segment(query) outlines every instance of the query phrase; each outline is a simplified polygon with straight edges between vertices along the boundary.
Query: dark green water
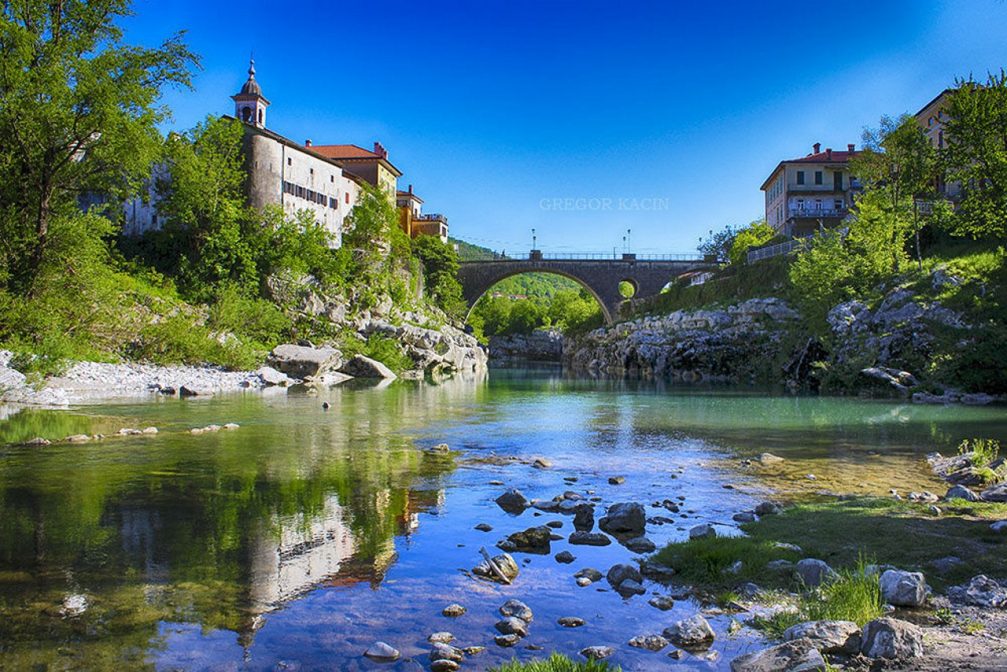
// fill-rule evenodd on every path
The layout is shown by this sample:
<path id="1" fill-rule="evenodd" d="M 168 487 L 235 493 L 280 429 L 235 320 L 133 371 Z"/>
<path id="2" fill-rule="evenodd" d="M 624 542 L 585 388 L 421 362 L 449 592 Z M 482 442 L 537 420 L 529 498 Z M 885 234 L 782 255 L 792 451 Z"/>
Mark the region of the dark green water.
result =
<path id="1" fill-rule="evenodd" d="M 928 474 L 922 456 L 933 450 L 951 450 L 966 436 L 1007 439 L 1007 413 L 1002 409 L 926 407 L 854 400 L 795 398 L 606 381 L 565 380 L 554 375 L 495 372 L 489 380 L 334 389 L 316 396 L 289 394 L 101 405 L 56 412 L 6 410 L 0 423 L 0 670 L 129 669 L 242 670 L 429 669 L 427 635 L 440 629 L 454 632 L 459 646 L 484 645 L 488 650 L 466 661 L 464 669 L 482 669 L 513 657 L 541 656 L 524 645 L 570 653 L 595 643 L 617 647 L 615 661 L 628 669 L 657 669 L 672 663 L 665 655 L 626 647 L 633 635 L 655 633 L 698 608 L 686 599 L 666 613 L 647 606 L 645 596 L 624 600 L 601 584 L 579 589 L 571 576 L 581 567 L 606 568 L 635 556 L 617 543 L 600 549 L 555 542 L 552 551 L 572 550 L 578 561 L 564 566 L 548 556 L 516 555 L 524 569 L 513 587 L 493 586 L 465 575 L 479 560 L 478 552 L 513 531 L 563 518 L 563 536 L 571 531 L 570 519 L 555 515 L 507 516 L 492 501 L 505 487 L 489 484 L 496 479 L 533 497 L 552 497 L 568 489 L 603 497 L 603 503 L 686 498 L 680 522 L 647 528 L 658 544 L 682 537 L 697 522 L 723 523 L 774 489 L 789 496 L 817 492 L 879 492 L 941 487 Z M 536 613 L 529 637 L 516 649 L 494 646 L 496 608 L 511 596 L 525 600 Z M 688 657 L 677 665 L 726 669 L 731 657 L 760 644 L 756 634 L 717 637 L 715 662 Z M 37 435 L 55 439 L 78 433 L 113 434 L 122 427 L 158 427 L 156 436 L 110 438 L 81 444 L 17 445 Z M 410 659 L 391 665 L 374 664 L 360 655 L 375 640 L 386 640 Z M 769 450 L 788 459 L 770 474 L 743 469 L 739 459 Z M 552 470 L 486 459 L 491 456 L 551 459 Z M 237 430 L 192 435 L 189 428 L 236 422 Z M 582 616 L 588 625 L 572 631 L 555 625 L 558 616 Z M 439 615 L 451 601 L 466 605 L 468 613 L 456 621 Z M 447 458 L 423 450 L 442 441 L 455 449 Z M 728 616 L 712 617 L 717 632 L 727 632 Z M 609 475 L 625 475 L 625 485 L 608 485 Z M 495 527 L 489 534 L 472 530 L 481 521 Z M 580 479 L 568 487 L 564 475 Z"/>

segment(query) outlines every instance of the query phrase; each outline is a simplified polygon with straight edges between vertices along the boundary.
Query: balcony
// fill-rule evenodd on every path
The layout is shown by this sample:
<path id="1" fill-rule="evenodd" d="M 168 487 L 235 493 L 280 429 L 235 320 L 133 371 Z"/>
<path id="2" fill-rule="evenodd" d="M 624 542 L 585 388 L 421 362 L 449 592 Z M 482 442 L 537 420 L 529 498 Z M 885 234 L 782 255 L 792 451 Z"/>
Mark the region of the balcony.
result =
<path id="1" fill-rule="evenodd" d="M 838 208 L 832 207 L 814 207 L 806 206 L 804 207 L 789 207 L 787 211 L 789 218 L 841 218 L 846 216 L 849 211 L 847 207 Z"/>

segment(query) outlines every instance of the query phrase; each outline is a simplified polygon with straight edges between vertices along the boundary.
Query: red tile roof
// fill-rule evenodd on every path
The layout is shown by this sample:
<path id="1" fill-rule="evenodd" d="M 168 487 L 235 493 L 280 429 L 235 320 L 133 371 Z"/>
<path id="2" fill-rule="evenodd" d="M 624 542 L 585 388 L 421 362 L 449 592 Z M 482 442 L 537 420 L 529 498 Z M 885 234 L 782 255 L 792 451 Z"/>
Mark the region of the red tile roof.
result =
<path id="1" fill-rule="evenodd" d="M 378 159 L 383 158 L 371 151 L 352 144 L 338 144 L 336 145 L 313 145 L 312 148 L 315 152 L 332 159 Z"/>
<path id="2" fill-rule="evenodd" d="M 799 163 L 810 162 L 827 163 L 845 163 L 860 153 L 856 151 L 853 152 L 833 150 L 829 153 L 825 151 L 811 154 L 800 158 L 784 161 L 784 163 Z"/>

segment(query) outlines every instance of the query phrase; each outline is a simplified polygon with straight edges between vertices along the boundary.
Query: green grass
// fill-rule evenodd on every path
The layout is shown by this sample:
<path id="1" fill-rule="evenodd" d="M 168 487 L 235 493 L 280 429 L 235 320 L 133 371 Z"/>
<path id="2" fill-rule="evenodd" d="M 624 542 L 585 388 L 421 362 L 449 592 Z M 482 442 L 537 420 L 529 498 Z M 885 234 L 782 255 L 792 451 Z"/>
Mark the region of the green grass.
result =
<path id="1" fill-rule="evenodd" d="M 831 500 L 801 504 L 785 510 L 782 514 L 763 517 L 758 522 L 741 525 L 748 537 L 702 539 L 670 544 L 656 554 L 656 560 L 675 569 L 679 579 L 715 593 L 734 589 L 749 580 L 765 588 L 795 589 L 791 573 L 766 570 L 766 563 L 775 559 L 795 560 L 806 557 L 822 559 L 842 573 L 843 567 L 852 571 L 861 564 L 861 558 L 870 557 L 880 564 L 890 564 L 905 570 L 923 572 L 931 585 L 940 590 L 966 581 L 977 574 L 1007 576 L 1007 541 L 988 527 L 992 521 L 1007 518 L 1007 504 L 954 502 L 942 504 L 943 514 L 935 517 L 929 510 L 929 505 L 883 498 L 861 498 L 847 501 Z M 937 574 L 930 562 L 953 554 L 963 561 L 943 574 Z M 801 553 L 774 547 L 777 542 L 795 544 L 803 548 Z M 867 590 L 847 579 L 837 591 Z M 743 561 L 741 571 L 736 574 L 725 571 L 737 560 Z"/>
<path id="2" fill-rule="evenodd" d="M 999 453 L 1000 445 L 998 440 L 973 438 L 962 441 L 958 448 L 958 453 L 961 455 L 972 453 L 971 461 L 975 467 L 985 467 L 997 459 Z"/>
<path id="3" fill-rule="evenodd" d="M 942 516 L 932 516 L 929 505 L 883 498 L 860 498 L 847 501 L 829 501 L 802 504 L 788 509 L 780 515 L 763 517 L 760 521 L 742 526 L 755 542 L 781 541 L 801 545 L 805 556 L 823 559 L 834 567 L 856 567 L 861 557 L 871 557 L 881 564 L 890 564 L 906 570 L 924 572 L 930 584 L 940 588 L 963 582 L 980 573 L 995 576 L 1007 576 L 1007 544 L 1002 536 L 989 529 L 990 522 L 1007 517 L 1007 504 L 958 502 L 942 505 Z M 957 556 L 964 561 L 943 575 L 937 574 L 930 564 L 933 560 L 951 555 Z"/>
<path id="4" fill-rule="evenodd" d="M 777 547 L 773 540 L 748 537 L 717 537 L 696 539 L 670 544 L 658 552 L 655 559 L 661 563 L 674 568 L 679 579 L 723 592 L 747 581 L 759 582 L 767 578 L 766 563 L 779 559 L 795 561 L 801 558 L 800 554 L 792 550 Z M 736 573 L 728 571 L 737 560 L 742 560 L 741 570 Z"/>
<path id="5" fill-rule="evenodd" d="M 621 667 L 611 665 L 603 661 L 592 661 L 578 662 L 559 654 L 553 653 L 548 659 L 525 662 L 514 660 L 494 668 L 490 668 L 491 672 L 621 672 Z"/>

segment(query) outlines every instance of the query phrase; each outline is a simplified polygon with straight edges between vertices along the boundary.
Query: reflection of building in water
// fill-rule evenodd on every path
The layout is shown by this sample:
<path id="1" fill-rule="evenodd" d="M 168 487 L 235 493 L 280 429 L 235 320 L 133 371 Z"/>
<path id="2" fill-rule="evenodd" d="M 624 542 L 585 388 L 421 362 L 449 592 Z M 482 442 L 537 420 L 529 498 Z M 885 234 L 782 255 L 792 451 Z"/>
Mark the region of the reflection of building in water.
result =
<path id="1" fill-rule="evenodd" d="M 294 597 L 339 571 L 342 563 L 354 553 L 356 545 L 347 520 L 347 514 L 334 493 L 327 496 L 321 511 L 309 519 L 302 513 L 281 520 L 274 518 L 270 529 L 258 529 L 249 540 L 249 587 L 250 610 L 256 614 L 265 612 Z"/>

